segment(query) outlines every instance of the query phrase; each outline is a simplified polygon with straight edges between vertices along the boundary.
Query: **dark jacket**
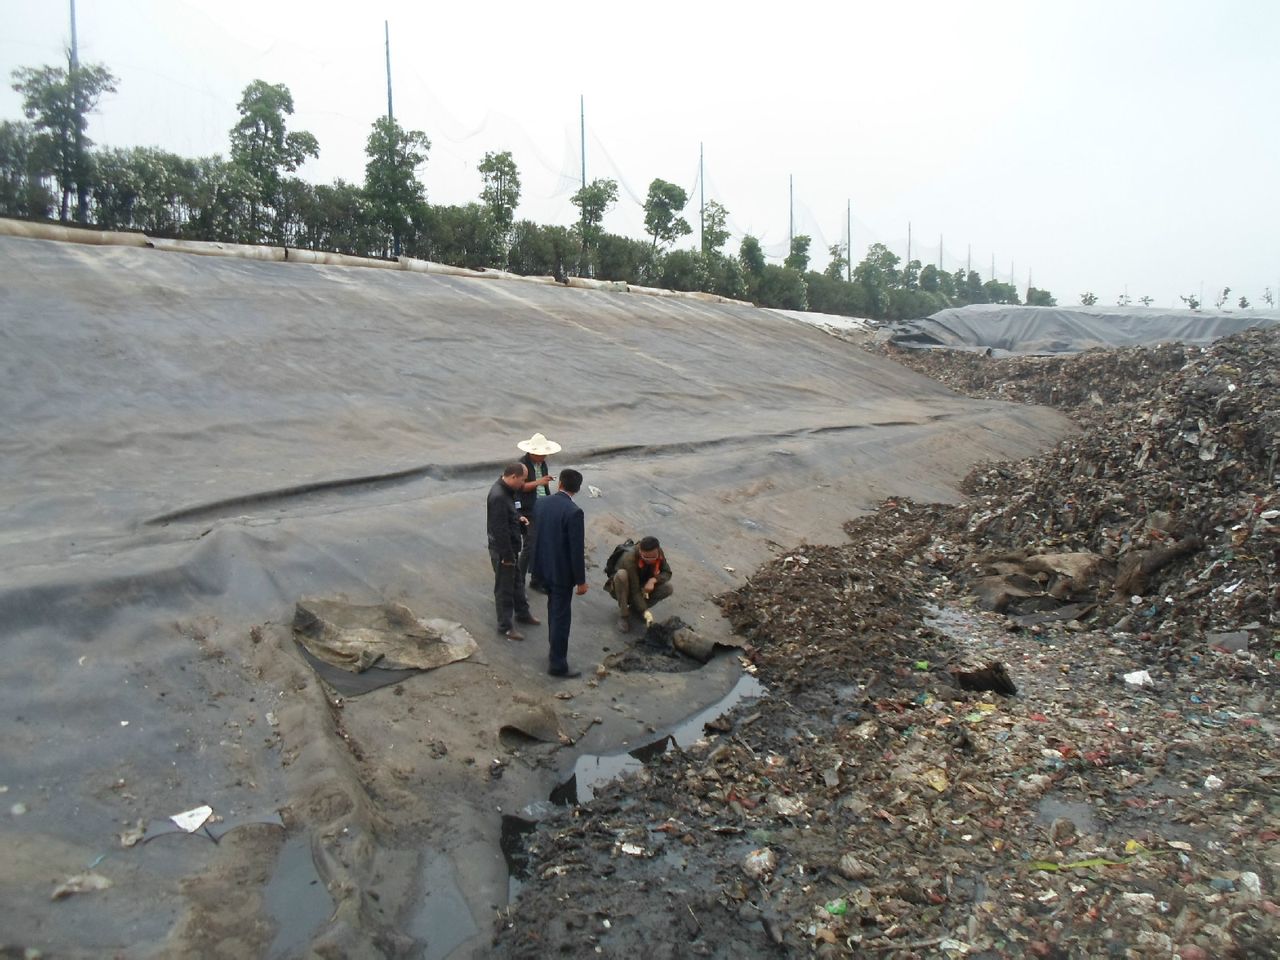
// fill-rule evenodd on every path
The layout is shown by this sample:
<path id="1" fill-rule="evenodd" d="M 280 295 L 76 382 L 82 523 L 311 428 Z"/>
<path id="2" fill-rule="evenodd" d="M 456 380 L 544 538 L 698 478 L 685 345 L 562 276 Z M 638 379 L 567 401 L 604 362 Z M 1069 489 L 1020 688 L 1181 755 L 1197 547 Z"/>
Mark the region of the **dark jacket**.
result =
<path id="1" fill-rule="evenodd" d="M 520 491 L 517 498 L 521 502 L 520 513 L 531 520 L 535 520 L 534 511 L 536 503 L 547 498 L 555 492 L 549 485 L 541 485 L 527 491 Z M 545 459 L 540 463 L 535 462 L 530 454 L 526 454 L 518 461 L 526 465 L 527 475 L 527 480 L 534 480 L 550 474 L 550 465 Z"/>
<path id="2" fill-rule="evenodd" d="M 585 562 L 584 521 L 583 512 L 568 494 L 561 491 L 549 497 L 538 498 L 535 519 L 538 530 L 535 540 L 532 567 L 535 576 L 553 589 L 562 589 L 586 583 Z"/>
<path id="3" fill-rule="evenodd" d="M 618 557 L 617 569 L 627 571 L 628 575 L 630 602 L 631 608 L 641 613 L 649 608 L 649 604 L 644 595 L 642 587 L 649 577 L 656 574 L 652 566 L 641 569 L 640 548 L 637 546 Z M 670 581 L 673 573 L 663 551 L 659 550 L 660 558 L 657 564 L 656 577 L 658 587 Z M 606 585 L 606 589 L 612 595 L 616 594 L 612 579 Z"/>
<path id="4" fill-rule="evenodd" d="M 500 477 L 489 490 L 487 501 L 487 532 L 489 549 L 497 552 L 501 561 L 509 561 L 513 563 L 517 560 L 521 547 L 521 526 L 516 506 L 516 491 L 512 490 Z"/>

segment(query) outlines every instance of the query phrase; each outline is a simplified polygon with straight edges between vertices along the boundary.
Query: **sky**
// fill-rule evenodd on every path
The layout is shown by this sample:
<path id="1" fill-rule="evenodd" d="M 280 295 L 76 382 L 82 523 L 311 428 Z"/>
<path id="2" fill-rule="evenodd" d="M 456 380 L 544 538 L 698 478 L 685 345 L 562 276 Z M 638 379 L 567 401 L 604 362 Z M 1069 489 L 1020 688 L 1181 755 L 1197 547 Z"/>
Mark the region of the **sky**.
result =
<path id="1" fill-rule="evenodd" d="M 1181 306 L 1178 297 L 1194 293 L 1210 305 L 1224 286 L 1260 307 L 1265 287 L 1280 299 L 1280 113 L 1280 5 L 1266 0 L 1114 0 L 951 2 L 626 2 L 460 3 L 306 0 L 77 0 L 80 60 L 106 64 L 120 81 L 90 121 L 89 135 L 101 146 L 158 146 L 187 156 L 226 154 L 240 93 L 255 78 L 288 85 L 296 106 L 289 128 L 315 133 L 322 152 L 299 171 L 312 182 L 362 181 L 369 127 L 387 109 L 384 22 L 389 23 L 394 114 L 403 127 L 425 131 L 433 146 L 420 174 L 432 203 L 465 203 L 479 198 L 478 164 L 487 151 L 511 150 L 524 182 L 519 217 L 569 225 L 577 216 L 569 199 L 580 184 L 580 101 L 585 109 L 586 176 L 617 179 L 621 198 L 604 222 L 608 230 L 643 237 L 642 199 L 658 176 L 690 190 L 688 247 L 697 244 L 699 191 L 728 208 L 733 250 L 744 232 L 758 236 L 771 259 L 785 256 L 790 231 L 812 236 L 813 264 L 820 269 L 850 223 L 855 264 L 876 241 L 919 260 L 954 270 L 969 263 L 983 275 L 1049 290 L 1065 305 L 1092 291 L 1103 304 L 1150 295 L 1158 306 Z M 60 62 L 71 37 L 67 0 L 0 0 L 0 69 Z M 20 119 L 21 99 L 6 85 L 0 92 L 0 119 Z"/>

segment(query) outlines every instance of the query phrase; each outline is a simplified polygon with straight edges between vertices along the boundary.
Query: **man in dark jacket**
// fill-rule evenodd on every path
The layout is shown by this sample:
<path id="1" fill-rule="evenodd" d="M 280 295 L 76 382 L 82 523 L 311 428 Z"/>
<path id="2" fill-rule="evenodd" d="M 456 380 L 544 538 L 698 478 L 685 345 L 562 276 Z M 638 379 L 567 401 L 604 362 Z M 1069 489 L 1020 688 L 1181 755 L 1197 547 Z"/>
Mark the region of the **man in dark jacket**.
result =
<path id="1" fill-rule="evenodd" d="M 649 609 L 659 601 L 672 595 L 673 589 L 670 583 L 672 572 L 657 538 L 649 536 L 642 538 L 636 546 L 619 557 L 615 573 L 607 582 L 605 588 L 617 600 L 619 611 L 619 630 L 627 633 L 630 629 L 630 614 L 640 613 L 648 625 L 654 618 Z"/>
<path id="2" fill-rule="evenodd" d="M 487 525 L 488 547 L 495 578 L 494 593 L 498 630 L 511 640 L 524 640 L 524 635 L 514 629 L 513 619 L 524 624 L 536 625 L 541 622 L 531 614 L 522 578 L 518 572 L 518 561 L 522 540 L 522 523 L 516 503 L 517 491 L 523 487 L 526 472 L 523 464 L 516 462 L 505 466 L 502 477 L 490 488 L 487 500 Z"/>
<path id="3" fill-rule="evenodd" d="M 551 485 L 556 478 L 551 474 L 547 457 L 561 451 L 561 444 L 546 438 L 542 433 L 535 433 L 530 439 L 517 443 L 517 447 L 523 454 L 519 461 L 526 466 L 526 478 L 518 498 L 521 502 L 521 515 L 529 520 L 524 531 L 524 546 L 519 559 L 520 575 L 522 579 L 529 574 L 534 542 L 536 538 L 535 505 L 541 499 L 552 495 Z M 528 582 L 529 589 L 545 592 L 544 586 L 535 574 Z"/>
<path id="4" fill-rule="evenodd" d="M 567 659 L 573 594 L 584 595 L 588 588 L 585 571 L 584 512 L 573 502 L 573 496 L 581 489 L 582 475 L 577 470 L 567 469 L 560 473 L 557 493 L 550 497 L 539 499 L 536 511 L 537 536 L 532 561 L 532 572 L 546 585 L 548 598 L 549 674 L 559 677 L 578 677 L 582 672 L 570 668 Z"/>

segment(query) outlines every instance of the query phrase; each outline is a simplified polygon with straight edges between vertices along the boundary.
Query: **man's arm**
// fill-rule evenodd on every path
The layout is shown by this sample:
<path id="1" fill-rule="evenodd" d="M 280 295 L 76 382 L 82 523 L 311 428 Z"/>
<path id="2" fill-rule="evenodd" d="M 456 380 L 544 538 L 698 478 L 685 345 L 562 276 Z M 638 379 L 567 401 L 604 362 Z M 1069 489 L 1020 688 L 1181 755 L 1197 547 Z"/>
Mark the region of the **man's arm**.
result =
<path id="1" fill-rule="evenodd" d="M 584 535 L 585 523 L 583 511 L 579 508 L 573 510 L 567 520 L 566 532 L 569 551 L 569 560 L 572 570 L 574 583 L 581 586 L 586 584 L 585 559 L 585 539 Z"/>

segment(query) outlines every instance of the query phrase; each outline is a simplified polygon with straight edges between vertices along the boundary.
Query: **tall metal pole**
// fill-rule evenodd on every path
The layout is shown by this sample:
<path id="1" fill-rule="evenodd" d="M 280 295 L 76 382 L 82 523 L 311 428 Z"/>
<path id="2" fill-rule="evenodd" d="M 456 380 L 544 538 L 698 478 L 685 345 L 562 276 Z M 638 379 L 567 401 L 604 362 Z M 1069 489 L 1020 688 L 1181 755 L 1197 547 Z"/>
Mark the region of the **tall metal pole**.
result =
<path id="1" fill-rule="evenodd" d="M 384 20 L 384 27 L 386 58 L 387 98 L 387 116 L 390 121 L 394 119 L 392 95 L 391 65 L 390 58 L 389 35 L 389 21 Z"/>
<path id="2" fill-rule="evenodd" d="M 852 235 L 851 234 L 851 200 L 847 199 L 846 249 L 847 271 L 847 282 L 851 282 Z"/>
<path id="3" fill-rule="evenodd" d="M 940 233 L 939 242 L 938 265 L 939 272 L 943 272 L 943 235 Z"/>
<path id="4" fill-rule="evenodd" d="M 794 242 L 794 180 L 793 175 L 789 175 L 789 233 L 788 256 L 789 257 L 793 248 Z"/>
<path id="5" fill-rule="evenodd" d="M 700 194 L 700 247 L 704 255 L 706 254 L 705 239 L 705 190 L 704 167 L 704 150 L 703 145 L 700 141 L 699 166 L 699 175 L 698 175 Z"/>
<path id="6" fill-rule="evenodd" d="M 995 280 L 995 257 L 993 252 L 991 260 L 991 264 L 990 279 Z"/>
<path id="7" fill-rule="evenodd" d="M 71 48 L 69 66 L 69 75 L 72 91 L 76 180 L 77 191 L 76 220 L 84 223 L 87 219 L 88 184 L 82 182 L 82 161 L 84 154 L 84 112 L 82 107 L 79 71 L 75 0 L 70 0 Z M 66 220 L 65 203 L 64 203 L 62 220 Z M 65 202 L 66 193 L 62 194 Z"/>
<path id="8" fill-rule="evenodd" d="M 585 114 L 584 97 L 580 94 L 580 133 L 581 155 L 581 185 L 584 190 L 586 186 L 585 151 Z"/>
<path id="9" fill-rule="evenodd" d="M 967 279 L 967 275 L 972 271 L 971 258 L 971 244 L 967 246 L 966 265 L 966 281 Z"/>
<path id="10" fill-rule="evenodd" d="M 909 270 L 911 261 L 912 233 L 912 228 L 910 220 L 908 226 L 907 248 L 906 261 L 905 265 Z"/>

